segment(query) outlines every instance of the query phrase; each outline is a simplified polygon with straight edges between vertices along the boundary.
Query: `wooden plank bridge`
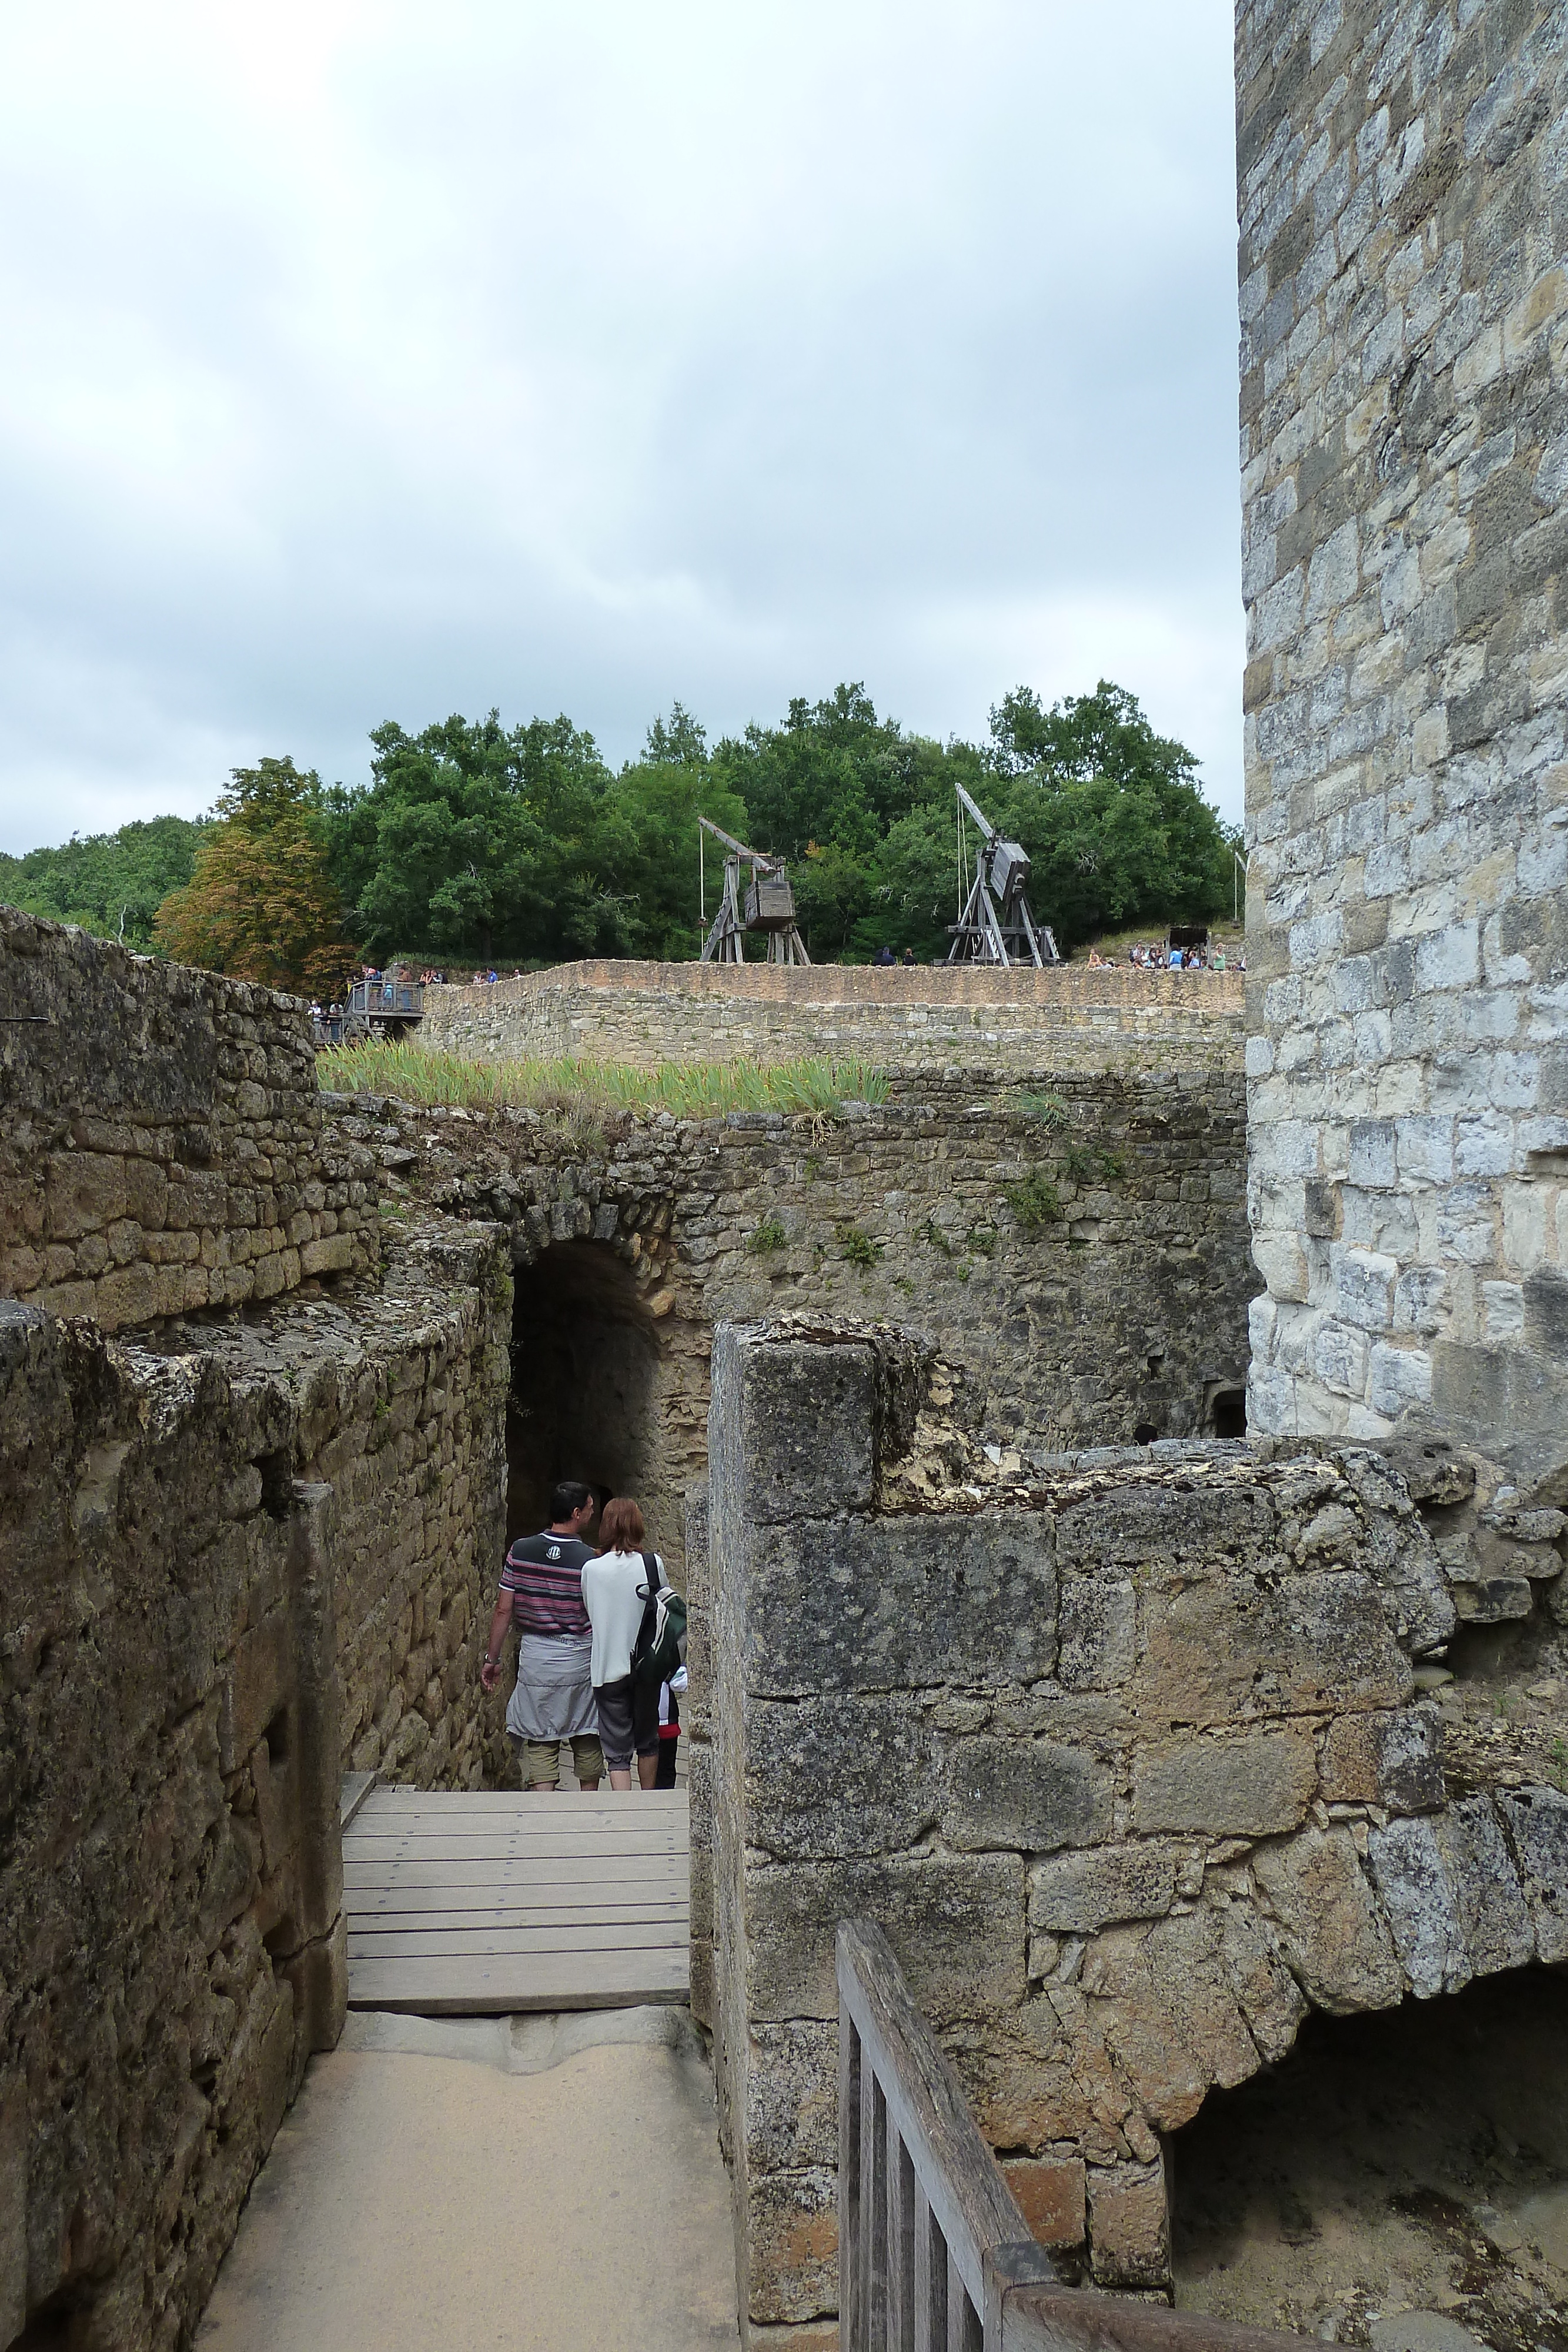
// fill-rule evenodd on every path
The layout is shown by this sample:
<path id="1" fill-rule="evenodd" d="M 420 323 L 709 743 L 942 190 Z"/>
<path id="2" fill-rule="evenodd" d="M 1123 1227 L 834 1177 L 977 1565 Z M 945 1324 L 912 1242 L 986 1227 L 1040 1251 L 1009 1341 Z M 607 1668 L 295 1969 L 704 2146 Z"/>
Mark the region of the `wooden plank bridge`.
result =
<path id="1" fill-rule="evenodd" d="M 379 1785 L 346 1803 L 343 1850 L 350 2007 L 428 2014 L 559 2011 L 687 2001 L 689 1990 L 687 1799 L 685 1790 L 598 1795 L 428 1791 Z"/>

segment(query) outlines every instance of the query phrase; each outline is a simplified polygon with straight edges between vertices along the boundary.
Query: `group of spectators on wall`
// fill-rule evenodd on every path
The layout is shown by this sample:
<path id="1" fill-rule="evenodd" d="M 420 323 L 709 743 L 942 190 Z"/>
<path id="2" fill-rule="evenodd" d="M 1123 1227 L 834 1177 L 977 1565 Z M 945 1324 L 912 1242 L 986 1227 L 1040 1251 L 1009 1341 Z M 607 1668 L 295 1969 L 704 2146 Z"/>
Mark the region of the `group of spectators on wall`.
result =
<path id="1" fill-rule="evenodd" d="M 1247 971 L 1244 948 L 1228 956 L 1222 943 L 1180 945 L 1155 941 L 1130 946 L 1125 960 L 1128 965 L 1137 970 Z M 1098 949 L 1092 946 L 1088 960 L 1090 969 L 1115 969 L 1119 960 L 1100 955 Z"/>

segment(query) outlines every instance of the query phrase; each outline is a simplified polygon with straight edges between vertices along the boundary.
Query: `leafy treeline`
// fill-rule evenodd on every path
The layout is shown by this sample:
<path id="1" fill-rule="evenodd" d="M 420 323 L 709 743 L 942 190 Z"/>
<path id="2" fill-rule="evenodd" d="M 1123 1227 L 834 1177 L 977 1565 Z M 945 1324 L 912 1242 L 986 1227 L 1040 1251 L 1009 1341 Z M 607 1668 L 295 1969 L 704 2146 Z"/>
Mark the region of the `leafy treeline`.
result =
<path id="1" fill-rule="evenodd" d="M 392 723 L 376 730 L 371 784 L 321 794 L 321 835 L 352 927 L 371 953 L 402 952 L 444 961 L 553 961 L 583 955 L 691 958 L 699 951 L 697 813 L 789 863 L 800 918 L 813 958 L 867 957 L 883 944 L 927 956 L 945 952 L 958 895 L 955 778 L 1035 859 L 1035 905 L 1066 947 L 1113 926 L 1217 912 L 1231 897 L 1230 836 L 1199 791 L 1193 755 L 1154 731 L 1133 696 L 1103 681 L 1094 694 L 1045 709 L 1029 688 L 1017 689 L 993 713 L 989 742 L 937 744 L 878 716 L 861 686 L 844 686 L 820 702 L 791 701 L 785 721 L 714 743 L 680 704 L 652 728 L 641 756 L 612 775 L 591 738 L 564 718 L 504 730 L 496 713 L 477 723 L 455 717 L 413 737 Z M 710 914 L 722 856 L 707 844 Z"/>
<path id="2" fill-rule="evenodd" d="M 145 951 L 154 945 L 153 919 L 167 896 L 191 880 L 196 849 L 209 821 L 163 816 L 125 824 L 114 833 L 73 839 L 60 847 L 37 849 L 18 857 L 0 855 L 0 899 L 32 913 L 76 925 Z"/>
<path id="3" fill-rule="evenodd" d="M 653 726 L 640 757 L 612 773 L 591 736 L 564 717 L 517 726 L 454 717 L 413 735 L 391 721 L 375 730 L 370 783 L 329 786 L 285 759 L 238 772 L 204 830 L 170 818 L 0 866 L 0 893 L 113 933 L 127 905 L 126 939 L 146 945 L 158 899 L 120 888 L 133 856 L 151 874 L 152 841 L 167 845 L 169 898 L 154 933 L 165 951 L 246 976 L 320 991 L 353 959 L 403 955 L 441 964 L 546 963 L 588 955 L 695 958 L 701 944 L 697 901 L 699 812 L 760 849 L 784 854 L 812 958 L 867 958 L 883 945 L 939 956 L 960 895 L 955 780 L 1031 853 L 1034 904 L 1064 949 L 1111 927 L 1207 916 L 1230 901 L 1232 836 L 1201 795 L 1192 754 L 1153 730 L 1133 695 L 1106 683 L 1047 709 L 1030 688 L 1017 688 L 993 712 L 987 743 L 934 742 L 880 717 L 858 684 L 815 703 L 794 699 L 783 722 L 715 742 L 680 704 Z M 721 881 L 722 853 L 707 843 L 708 913 Z"/>

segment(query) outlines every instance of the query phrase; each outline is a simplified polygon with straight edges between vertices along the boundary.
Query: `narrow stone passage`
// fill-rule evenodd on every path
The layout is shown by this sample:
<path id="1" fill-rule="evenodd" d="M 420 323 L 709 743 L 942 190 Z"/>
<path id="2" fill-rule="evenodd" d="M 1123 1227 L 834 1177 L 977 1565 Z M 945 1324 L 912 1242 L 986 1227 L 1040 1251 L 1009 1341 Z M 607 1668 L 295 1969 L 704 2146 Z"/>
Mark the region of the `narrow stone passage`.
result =
<path id="1" fill-rule="evenodd" d="M 690 2352 L 738 2346 L 728 2191 L 718 2147 L 712 2078 L 700 2039 L 685 2010 L 671 2006 L 574 2015 L 454 2020 L 353 2013 L 338 2051 L 316 2060 L 257 2179 L 196 2340 L 208 2352 L 425 2352 L 433 2346 L 507 2346 L 509 2352 Z"/>

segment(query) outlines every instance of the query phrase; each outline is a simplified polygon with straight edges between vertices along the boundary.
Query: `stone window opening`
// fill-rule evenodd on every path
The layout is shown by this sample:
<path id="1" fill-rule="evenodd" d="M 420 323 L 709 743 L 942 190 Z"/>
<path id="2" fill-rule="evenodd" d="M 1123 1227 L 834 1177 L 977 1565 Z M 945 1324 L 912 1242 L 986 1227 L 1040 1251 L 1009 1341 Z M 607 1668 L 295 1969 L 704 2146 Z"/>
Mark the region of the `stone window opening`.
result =
<path id="1" fill-rule="evenodd" d="M 1352 2018 L 1309 2017 L 1288 2057 L 1233 2090 L 1211 2092 L 1197 2116 L 1168 2143 L 1176 2308 L 1393 2352 L 1478 2343 L 1508 2352 L 1562 2343 L 1568 2316 L 1568 1979 L 1562 1970 L 1528 1968 L 1477 1980 L 1457 1993 Z"/>
<path id="2" fill-rule="evenodd" d="M 648 1519 L 651 1542 L 667 1554 L 671 1531 L 658 1526 L 651 1504 L 663 1495 L 665 1478 L 659 1373 L 661 1348 L 658 1330 L 630 1271 L 612 1244 L 572 1239 L 546 1247 L 532 1265 L 517 1266 L 507 1423 L 507 1544 L 547 1525 L 550 1490 L 557 1480 L 571 1476 L 591 1485 L 601 1504 L 619 1492 L 637 1497 Z"/>
<path id="3" fill-rule="evenodd" d="M 1238 1384 L 1215 1383 L 1210 1385 L 1206 1399 L 1206 1417 L 1209 1432 L 1217 1440 L 1243 1440 L 1247 1434 L 1246 1388 Z"/>
<path id="4" fill-rule="evenodd" d="M 275 1519 L 286 1519 L 290 1514 L 292 1500 L 292 1462 L 289 1449 L 286 1446 L 262 1454 L 256 1458 L 254 1466 L 261 1477 L 261 1505 L 269 1517 Z"/>

